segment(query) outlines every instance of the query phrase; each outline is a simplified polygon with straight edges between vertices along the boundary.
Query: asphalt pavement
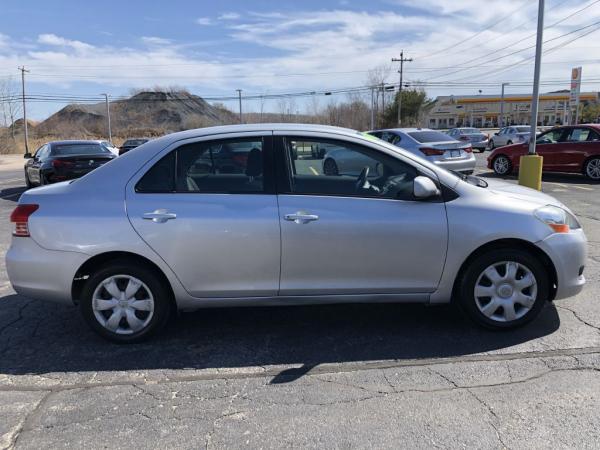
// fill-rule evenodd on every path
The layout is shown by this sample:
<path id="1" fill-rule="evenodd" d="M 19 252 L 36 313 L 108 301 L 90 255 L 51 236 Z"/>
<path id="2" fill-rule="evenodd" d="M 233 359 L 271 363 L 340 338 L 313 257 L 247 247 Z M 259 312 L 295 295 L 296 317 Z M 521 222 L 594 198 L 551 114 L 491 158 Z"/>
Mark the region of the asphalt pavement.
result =
<path id="1" fill-rule="evenodd" d="M 0 262 L 0 448 L 240 448 L 308 447 L 313 448 L 598 448 L 600 441 L 600 187 L 578 176 L 546 175 L 542 189 L 564 201 L 579 216 L 590 242 L 586 289 L 577 297 L 547 305 L 538 320 L 514 332 L 490 332 L 475 327 L 450 306 L 392 305 L 350 305 L 207 310 L 179 315 L 163 334 L 144 344 L 119 346 L 101 340 L 88 329 L 74 307 L 29 300 L 15 294 L 8 283 L 3 258 Z M 0 245 L 3 254 L 10 243 L 9 215 L 23 189 L 22 161 L 2 158 L 0 162 Z M 477 155 L 480 175 L 492 176 L 484 166 L 485 155 Z"/>

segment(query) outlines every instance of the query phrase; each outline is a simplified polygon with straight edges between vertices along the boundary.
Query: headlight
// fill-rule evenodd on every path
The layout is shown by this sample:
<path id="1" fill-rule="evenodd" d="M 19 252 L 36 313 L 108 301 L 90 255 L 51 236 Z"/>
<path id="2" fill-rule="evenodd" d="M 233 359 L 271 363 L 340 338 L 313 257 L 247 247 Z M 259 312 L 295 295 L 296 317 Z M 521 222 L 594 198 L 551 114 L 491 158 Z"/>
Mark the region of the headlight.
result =
<path id="1" fill-rule="evenodd" d="M 535 210 L 534 216 L 552 228 L 554 232 L 561 233 L 568 233 L 572 229 L 579 229 L 581 227 L 575 216 L 563 209 L 552 205 L 546 205 Z"/>

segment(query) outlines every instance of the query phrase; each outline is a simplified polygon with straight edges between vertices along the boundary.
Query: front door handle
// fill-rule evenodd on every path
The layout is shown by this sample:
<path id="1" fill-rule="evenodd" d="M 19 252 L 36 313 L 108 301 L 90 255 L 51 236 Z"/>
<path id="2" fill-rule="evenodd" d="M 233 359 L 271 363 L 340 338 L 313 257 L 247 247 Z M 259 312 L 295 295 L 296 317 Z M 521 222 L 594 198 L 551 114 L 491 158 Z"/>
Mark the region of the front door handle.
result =
<path id="1" fill-rule="evenodd" d="M 283 218 L 287 221 L 292 221 L 298 224 L 305 224 L 319 219 L 319 215 L 309 214 L 303 211 L 298 212 L 293 214 L 286 214 Z"/>
<path id="2" fill-rule="evenodd" d="M 166 209 L 158 209 L 153 212 L 145 213 L 142 217 L 147 220 L 151 220 L 156 223 L 164 223 L 169 220 L 176 219 L 177 215 L 173 213 L 169 213 Z"/>

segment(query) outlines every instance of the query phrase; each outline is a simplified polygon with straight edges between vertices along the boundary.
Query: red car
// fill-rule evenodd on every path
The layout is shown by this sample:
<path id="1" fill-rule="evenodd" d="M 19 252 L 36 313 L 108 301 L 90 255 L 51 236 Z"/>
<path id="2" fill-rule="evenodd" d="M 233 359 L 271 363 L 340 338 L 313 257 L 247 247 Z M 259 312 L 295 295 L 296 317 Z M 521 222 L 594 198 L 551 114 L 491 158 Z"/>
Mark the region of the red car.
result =
<path id="1" fill-rule="evenodd" d="M 537 137 L 536 152 L 543 157 L 543 172 L 551 172 L 582 173 L 590 179 L 596 181 L 600 181 L 600 124 L 589 124 L 587 125 L 563 126 L 554 128 L 541 134 Z M 518 170 L 521 156 L 528 153 L 528 143 L 522 143 L 497 148 L 491 152 L 487 160 L 489 168 L 499 175 L 506 175 Z"/>

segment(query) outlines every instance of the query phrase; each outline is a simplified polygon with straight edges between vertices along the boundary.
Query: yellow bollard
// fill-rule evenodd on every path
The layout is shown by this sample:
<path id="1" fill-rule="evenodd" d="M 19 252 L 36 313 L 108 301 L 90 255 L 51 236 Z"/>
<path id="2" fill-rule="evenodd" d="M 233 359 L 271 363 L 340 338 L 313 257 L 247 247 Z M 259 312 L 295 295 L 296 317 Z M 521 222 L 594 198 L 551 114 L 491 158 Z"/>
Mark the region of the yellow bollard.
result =
<path id="1" fill-rule="evenodd" d="M 520 160 L 519 177 L 518 181 L 520 185 L 532 188 L 541 191 L 541 184 L 543 161 L 543 157 L 537 154 L 531 155 L 527 155 L 521 156 Z"/>

